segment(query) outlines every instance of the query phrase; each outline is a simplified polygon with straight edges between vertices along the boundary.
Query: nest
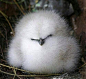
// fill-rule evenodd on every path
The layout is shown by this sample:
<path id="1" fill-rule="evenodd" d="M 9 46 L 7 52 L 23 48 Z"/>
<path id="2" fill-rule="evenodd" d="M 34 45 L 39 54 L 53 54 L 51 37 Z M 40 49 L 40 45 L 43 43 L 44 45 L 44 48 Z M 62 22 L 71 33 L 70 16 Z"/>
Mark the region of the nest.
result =
<path id="1" fill-rule="evenodd" d="M 63 74 L 64 73 L 58 74 L 37 74 L 27 71 L 26 71 L 22 69 L 16 68 L 8 65 L 6 61 L 6 56 L 7 50 L 9 43 L 10 38 L 14 36 L 14 29 L 13 31 L 16 21 L 23 15 L 25 15 L 25 13 L 30 12 L 34 9 L 33 8 L 32 6 L 31 8 L 30 1 L 27 2 L 26 0 L 22 0 L 18 1 L 14 0 L 10 0 L 8 1 L 2 0 L 2 2 L 0 2 L 1 5 L 6 7 L 1 8 L 0 13 L 0 23 L 1 21 L 0 26 L 0 79 L 7 79 L 5 78 L 11 79 L 11 78 L 13 79 L 17 77 L 19 79 L 21 79 L 21 77 L 24 79 L 24 78 L 29 77 L 42 77 L 47 76 L 45 77 L 52 76 L 58 76 Z M 77 69 L 80 69 L 86 65 L 86 62 L 83 60 L 84 63 L 81 64 L 84 64 Z"/>

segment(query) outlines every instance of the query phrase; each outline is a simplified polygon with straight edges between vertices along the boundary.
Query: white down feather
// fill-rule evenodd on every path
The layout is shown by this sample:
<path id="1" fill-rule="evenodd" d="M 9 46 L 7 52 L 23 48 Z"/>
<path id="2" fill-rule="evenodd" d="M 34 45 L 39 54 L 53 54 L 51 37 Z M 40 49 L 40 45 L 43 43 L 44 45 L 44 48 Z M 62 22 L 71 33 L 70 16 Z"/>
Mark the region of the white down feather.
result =
<path id="1" fill-rule="evenodd" d="M 26 15 L 16 24 L 15 31 L 15 35 L 11 41 L 10 45 L 9 46 L 7 58 L 8 59 L 8 63 L 13 66 L 17 67 L 21 67 L 26 70 L 28 70 L 35 73 L 43 73 L 41 74 L 49 73 L 53 73 L 66 72 L 66 71 L 69 72 L 74 71 L 77 66 L 78 61 L 80 57 L 79 50 L 79 45 L 77 43 L 76 39 L 70 36 L 69 33 L 68 26 L 66 22 L 63 18 L 60 17 L 60 15 L 55 13 L 51 11 L 37 11 L 39 12 L 31 13 Z M 45 41 L 43 45 L 41 45 L 37 42 L 39 41 L 31 40 L 32 39 L 37 39 L 42 38 L 42 39 L 46 38 L 46 37 L 51 34 L 53 35 L 49 37 L 45 40 Z"/>

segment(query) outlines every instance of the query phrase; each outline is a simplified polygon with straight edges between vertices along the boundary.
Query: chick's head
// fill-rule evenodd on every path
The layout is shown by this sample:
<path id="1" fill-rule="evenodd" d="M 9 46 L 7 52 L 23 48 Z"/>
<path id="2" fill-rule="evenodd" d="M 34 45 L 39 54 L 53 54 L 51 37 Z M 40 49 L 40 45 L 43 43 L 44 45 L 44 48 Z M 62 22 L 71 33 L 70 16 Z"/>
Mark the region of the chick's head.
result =
<path id="1" fill-rule="evenodd" d="M 28 16 L 28 14 L 22 18 L 17 26 L 20 30 L 21 30 L 23 31 L 19 31 L 19 29 L 17 33 L 22 35 L 23 36 L 24 36 L 28 38 L 38 39 L 42 38 L 43 39 L 50 35 L 56 36 L 61 35 L 67 35 L 67 25 L 64 19 L 62 18 L 57 14 L 51 11 L 37 11 L 39 12 L 29 14 Z M 17 32 L 17 29 L 16 30 Z"/>

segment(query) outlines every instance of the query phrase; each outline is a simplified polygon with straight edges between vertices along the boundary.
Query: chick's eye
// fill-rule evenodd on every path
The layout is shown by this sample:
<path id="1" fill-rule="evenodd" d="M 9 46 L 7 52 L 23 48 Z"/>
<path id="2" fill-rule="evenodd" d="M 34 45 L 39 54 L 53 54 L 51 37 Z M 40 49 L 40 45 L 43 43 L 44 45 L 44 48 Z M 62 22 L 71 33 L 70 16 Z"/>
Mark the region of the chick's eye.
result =
<path id="1" fill-rule="evenodd" d="M 51 37 L 53 35 L 51 34 L 46 37 Z"/>
<path id="2" fill-rule="evenodd" d="M 36 40 L 34 39 L 30 38 L 32 39 L 30 40 Z"/>
<path id="3" fill-rule="evenodd" d="M 40 40 L 31 38 L 31 40 L 38 41 Z"/>
<path id="4" fill-rule="evenodd" d="M 49 35 L 44 39 L 46 39 L 50 37 L 54 35 L 51 34 Z"/>

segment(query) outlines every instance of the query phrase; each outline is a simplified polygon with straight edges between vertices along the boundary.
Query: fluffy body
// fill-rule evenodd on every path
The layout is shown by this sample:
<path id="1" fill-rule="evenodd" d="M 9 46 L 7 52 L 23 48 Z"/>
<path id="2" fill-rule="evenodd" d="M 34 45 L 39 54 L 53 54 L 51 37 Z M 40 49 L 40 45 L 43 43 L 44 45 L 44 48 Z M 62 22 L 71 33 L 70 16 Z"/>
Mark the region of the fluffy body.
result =
<path id="1" fill-rule="evenodd" d="M 43 73 L 41 74 L 50 73 L 55 73 L 64 72 L 68 71 L 69 72 L 74 70 L 77 66 L 78 61 L 80 56 L 79 51 L 79 46 L 74 38 L 69 35 L 67 24 L 64 19 L 59 16 L 59 14 L 57 14 L 51 11 L 38 11 L 38 12 L 25 15 L 16 25 L 15 31 L 15 35 L 12 40 L 9 46 L 7 58 L 8 58 L 8 63 L 13 66 L 17 67 L 21 67 L 26 70 L 28 70 L 35 73 Z M 32 38 L 36 39 L 43 38 L 43 39 L 45 38 L 52 33 L 52 37 L 50 37 L 46 39 L 44 44 L 42 46 L 36 41 L 30 39 Z"/>

